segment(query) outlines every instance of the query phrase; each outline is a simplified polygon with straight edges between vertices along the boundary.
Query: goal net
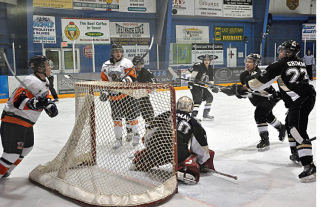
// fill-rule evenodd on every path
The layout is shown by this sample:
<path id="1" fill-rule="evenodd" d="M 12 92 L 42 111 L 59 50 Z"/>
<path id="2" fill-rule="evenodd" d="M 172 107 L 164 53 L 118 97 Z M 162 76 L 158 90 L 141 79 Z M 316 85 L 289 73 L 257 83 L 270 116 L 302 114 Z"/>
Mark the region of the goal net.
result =
<path id="1" fill-rule="evenodd" d="M 47 188 L 56 191 L 62 195 L 83 203 L 96 206 L 147 206 L 157 204 L 170 198 L 177 190 L 177 181 L 176 177 L 177 163 L 175 123 L 175 92 L 172 86 L 168 84 L 154 84 L 132 83 L 91 81 L 89 82 L 80 82 L 75 84 L 76 121 L 68 141 L 55 158 L 51 161 L 45 164 L 37 166 L 29 175 L 30 180 Z"/>

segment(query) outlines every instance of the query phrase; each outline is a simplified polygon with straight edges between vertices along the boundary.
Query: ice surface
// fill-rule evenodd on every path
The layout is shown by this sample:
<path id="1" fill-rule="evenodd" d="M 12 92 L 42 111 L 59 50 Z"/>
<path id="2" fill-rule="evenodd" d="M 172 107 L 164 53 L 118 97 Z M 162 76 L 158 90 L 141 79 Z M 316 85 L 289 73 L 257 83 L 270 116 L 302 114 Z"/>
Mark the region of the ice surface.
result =
<path id="1" fill-rule="evenodd" d="M 255 147 L 259 140 L 259 136 L 254 119 L 254 108 L 247 99 L 238 99 L 234 97 L 229 97 L 222 93 L 214 94 L 214 100 L 210 114 L 215 116 L 214 121 L 202 121 L 208 135 L 209 147 L 216 152 L 214 162 L 216 170 L 238 176 L 237 181 L 214 174 L 201 174 L 200 181 L 197 185 L 189 185 L 179 184 L 179 192 L 171 200 L 160 206 L 190 206 L 249 207 L 311 207 L 316 206 L 316 183 L 309 183 L 305 184 L 298 181 L 297 175 L 302 171 L 302 167 L 294 164 L 289 160 L 290 151 L 287 138 L 283 143 L 278 140 L 278 133 L 273 127 L 269 126 L 271 146 L 269 151 L 258 152 Z M 59 114 L 56 118 L 49 118 L 44 112 L 34 127 L 35 139 L 35 145 L 33 150 L 13 172 L 9 178 L 0 180 L 0 206 L 18 207 L 22 206 L 39 207 L 70 207 L 79 206 L 78 204 L 65 199 L 52 192 L 43 189 L 29 182 L 28 177 L 29 172 L 38 165 L 46 163 L 54 158 L 66 142 L 72 130 L 75 118 L 75 104 L 73 98 L 60 99 L 58 104 Z M 316 110 L 314 109 L 309 118 L 308 132 L 311 138 L 316 135 Z M 281 100 L 274 109 L 274 114 L 280 121 L 284 122 L 286 110 Z M 177 98 L 186 95 L 191 97 L 191 93 L 185 90 L 176 92 Z M 317 141 L 313 141 L 313 150 L 315 155 Z M 201 118 L 203 105 L 201 105 L 199 116 Z M 5 104 L 0 104 L 1 111 Z"/>

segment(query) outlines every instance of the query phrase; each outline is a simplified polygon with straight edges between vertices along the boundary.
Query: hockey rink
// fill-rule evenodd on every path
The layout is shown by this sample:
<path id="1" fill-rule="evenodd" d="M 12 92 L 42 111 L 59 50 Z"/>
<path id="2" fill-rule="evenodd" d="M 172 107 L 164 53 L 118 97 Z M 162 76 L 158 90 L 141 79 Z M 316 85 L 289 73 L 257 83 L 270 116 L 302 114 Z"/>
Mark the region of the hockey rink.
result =
<path id="1" fill-rule="evenodd" d="M 248 99 L 240 99 L 228 96 L 222 93 L 213 94 L 214 100 L 210 114 L 216 118 L 212 121 L 201 121 L 207 132 L 209 147 L 215 151 L 214 166 L 219 171 L 238 176 L 238 181 L 212 173 L 201 174 L 200 181 L 197 185 L 179 184 L 178 193 L 169 201 L 161 205 L 165 207 L 179 206 L 184 207 L 194 206 L 199 207 L 282 207 L 286 206 L 295 207 L 316 207 L 316 183 L 300 183 L 297 176 L 304 169 L 289 160 L 290 151 L 287 138 L 283 143 L 278 140 L 278 132 L 270 125 L 269 132 L 271 144 L 270 150 L 263 152 L 258 152 L 255 146 L 260 139 L 254 119 L 254 108 Z M 33 150 L 13 172 L 9 178 L 0 180 L 0 206 L 21 207 L 75 207 L 80 205 L 33 184 L 28 179 L 29 172 L 38 165 L 46 163 L 55 157 L 66 142 L 72 130 L 75 120 L 75 100 L 71 98 L 60 99 L 58 104 L 59 114 L 56 118 L 50 118 L 43 112 L 34 127 L 35 139 L 35 145 Z M 310 137 L 316 136 L 316 111 L 315 107 L 309 117 L 308 133 Z M 286 109 L 281 100 L 274 109 L 275 116 L 284 124 Z M 187 90 L 180 90 L 176 92 L 176 98 L 186 95 L 191 97 L 191 93 Z M 316 160 L 316 139 L 313 143 L 314 160 Z M 203 103 L 198 116 L 202 115 Z M 5 104 L 0 104 L 1 112 Z M 2 145 L 0 149 L 2 154 Z"/>

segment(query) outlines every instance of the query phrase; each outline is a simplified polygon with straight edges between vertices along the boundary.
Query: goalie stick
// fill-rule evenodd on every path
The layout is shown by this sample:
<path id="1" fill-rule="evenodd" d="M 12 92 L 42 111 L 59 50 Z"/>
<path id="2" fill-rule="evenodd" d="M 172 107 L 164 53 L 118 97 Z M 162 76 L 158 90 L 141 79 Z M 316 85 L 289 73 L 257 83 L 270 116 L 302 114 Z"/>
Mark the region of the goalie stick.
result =
<path id="1" fill-rule="evenodd" d="M 153 45 L 154 39 L 154 34 L 151 39 L 151 41 L 148 49 L 145 53 L 141 58 L 142 60 L 145 56 L 146 58 L 146 56 L 150 51 Z M 136 66 L 133 66 L 125 75 L 121 80 L 125 79 L 133 69 L 135 69 Z"/>
<path id="2" fill-rule="evenodd" d="M 238 180 L 238 177 L 237 176 L 225 173 L 215 170 L 211 169 L 207 169 L 208 171 L 209 172 L 210 172 L 221 175 L 227 177 L 231 178 L 235 180 Z"/>

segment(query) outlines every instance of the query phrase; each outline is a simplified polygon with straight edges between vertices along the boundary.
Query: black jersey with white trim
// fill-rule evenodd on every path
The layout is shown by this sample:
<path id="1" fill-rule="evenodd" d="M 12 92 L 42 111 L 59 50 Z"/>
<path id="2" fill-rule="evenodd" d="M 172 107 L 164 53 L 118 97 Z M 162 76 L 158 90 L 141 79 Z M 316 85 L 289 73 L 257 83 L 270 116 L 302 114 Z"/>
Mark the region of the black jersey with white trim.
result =
<path id="1" fill-rule="evenodd" d="M 315 91 L 312 85 L 309 84 L 305 64 L 303 61 L 296 57 L 289 58 L 284 58 L 268 66 L 265 71 L 264 71 L 259 75 L 255 78 L 251 80 L 249 80 L 247 86 L 254 90 L 258 91 L 264 89 L 268 87 L 276 80 L 277 80 L 282 99 L 283 99 L 287 107 L 288 107 L 297 99 L 302 96 L 311 95 L 315 94 Z"/>
<path id="2" fill-rule="evenodd" d="M 176 112 L 176 116 L 177 122 L 176 120 L 177 125 L 176 130 L 177 128 L 178 146 L 178 150 L 181 146 L 183 148 L 187 147 L 190 140 L 193 136 L 194 136 L 201 146 L 208 146 L 206 132 L 199 122 L 188 113 L 183 111 L 177 110 Z"/>

